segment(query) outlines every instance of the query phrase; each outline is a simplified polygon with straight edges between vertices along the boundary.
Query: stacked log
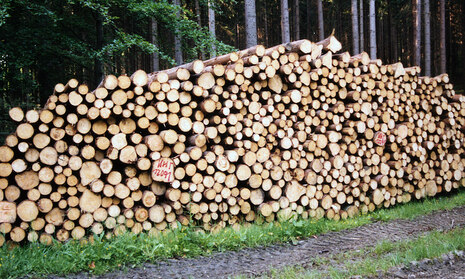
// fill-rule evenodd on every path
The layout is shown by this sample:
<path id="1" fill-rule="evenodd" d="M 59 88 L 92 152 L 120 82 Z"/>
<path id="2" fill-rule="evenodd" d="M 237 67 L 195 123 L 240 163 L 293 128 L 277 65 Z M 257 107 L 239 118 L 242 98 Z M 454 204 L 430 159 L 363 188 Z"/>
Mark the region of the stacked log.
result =
<path id="1" fill-rule="evenodd" d="M 465 161 L 463 149 L 465 116 L 465 97 L 456 93 L 446 74 L 435 77 L 420 77 L 420 67 L 404 68 L 401 63 L 385 65 L 363 53 L 353 56 L 348 53 L 336 53 L 342 48 L 337 39 L 332 36 L 318 43 L 302 40 L 265 49 L 262 45 L 203 61 L 197 61 L 171 69 L 148 74 L 140 69 L 131 76 L 106 76 L 94 91 L 72 78 L 65 84 L 58 84 L 43 109 L 24 112 L 21 108 L 10 109 L 10 118 L 19 124 L 0 149 L 0 232 L 0 247 L 5 241 L 20 242 L 25 240 L 49 243 L 53 237 L 61 241 L 84 238 L 93 234 L 119 234 L 128 230 L 134 233 L 159 231 L 179 225 L 198 224 L 209 230 L 240 223 L 291 217 L 343 219 L 362 213 L 450 191 L 462 185 Z"/>

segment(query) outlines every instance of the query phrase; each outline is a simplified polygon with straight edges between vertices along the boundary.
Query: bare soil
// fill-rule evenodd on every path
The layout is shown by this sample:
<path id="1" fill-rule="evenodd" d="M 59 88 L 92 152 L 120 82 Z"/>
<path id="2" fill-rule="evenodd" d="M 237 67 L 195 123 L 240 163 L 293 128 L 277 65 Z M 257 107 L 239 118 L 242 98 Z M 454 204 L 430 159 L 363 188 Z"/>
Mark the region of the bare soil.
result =
<path id="1" fill-rule="evenodd" d="M 371 247 L 384 240 L 396 241 L 416 238 L 420 235 L 432 231 L 447 231 L 454 228 L 465 226 L 465 206 L 448 211 L 440 211 L 410 220 L 396 220 L 388 222 L 377 222 L 352 229 L 338 232 L 332 232 L 298 241 L 295 245 L 291 244 L 272 245 L 265 247 L 244 249 L 239 251 L 216 253 L 210 256 L 187 259 L 189 258 L 172 259 L 155 263 L 147 263 L 139 267 L 115 271 L 101 276 L 93 276 L 85 273 L 70 275 L 65 278 L 104 278 L 108 279 L 129 278 L 229 278 L 238 275 L 244 275 L 248 277 L 253 277 L 266 274 L 272 269 L 279 269 L 288 266 L 303 266 L 310 269 L 325 268 L 314 264 L 315 258 L 328 257 L 345 252 L 356 251 L 366 247 Z M 435 266 L 421 270 L 414 265 L 407 268 L 394 270 L 390 273 L 382 274 L 380 278 L 460 278 L 459 275 L 465 278 L 465 257 L 455 257 L 446 263 L 434 260 Z M 398 277 L 395 272 L 400 273 L 408 277 Z M 426 264 L 421 267 L 428 267 Z"/>
<path id="2" fill-rule="evenodd" d="M 444 279 L 465 279 L 465 255 L 464 251 L 455 251 L 444 255 L 437 259 L 427 259 L 417 262 L 412 262 L 409 266 L 392 268 L 388 272 L 379 274 L 376 278 L 383 279 L 431 279 L 435 279 L 439 278 Z"/>

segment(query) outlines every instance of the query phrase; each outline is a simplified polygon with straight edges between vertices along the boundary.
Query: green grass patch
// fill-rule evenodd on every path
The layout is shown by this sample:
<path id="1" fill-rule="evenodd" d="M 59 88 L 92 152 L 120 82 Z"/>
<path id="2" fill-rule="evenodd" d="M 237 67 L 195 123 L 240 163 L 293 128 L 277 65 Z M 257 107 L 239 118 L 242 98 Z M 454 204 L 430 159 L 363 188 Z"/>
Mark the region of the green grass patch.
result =
<path id="1" fill-rule="evenodd" d="M 56 274 L 60 275 L 84 271 L 99 274 L 121 267 L 131 267 L 147 262 L 154 262 L 164 259 L 176 257 L 193 257 L 219 251 L 236 250 L 246 247 L 252 247 L 263 246 L 283 242 L 294 242 L 299 239 L 332 231 L 337 231 L 356 227 L 376 221 L 384 221 L 411 218 L 430 213 L 436 210 L 449 209 L 465 204 L 465 191 L 462 190 L 451 196 L 425 200 L 397 206 L 391 209 L 382 209 L 368 214 L 345 220 L 335 221 L 325 219 L 317 220 L 301 220 L 260 224 L 256 224 L 236 230 L 228 227 L 216 233 L 207 233 L 201 232 L 195 227 L 182 227 L 161 233 L 157 236 L 125 234 L 108 240 L 100 236 L 96 236 L 94 243 L 82 244 L 77 241 L 71 241 L 64 243 L 57 242 L 50 246 L 33 243 L 11 249 L 3 246 L 0 250 L 0 278 L 14 278 L 27 275 L 40 276 L 50 274 Z"/>
<path id="2" fill-rule="evenodd" d="M 331 261 L 325 261 L 330 266 L 335 266 L 335 261 L 340 265 L 337 267 L 330 267 L 326 270 L 322 271 L 315 270 L 311 271 L 307 270 L 300 266 L 288 267 L 281 270 L 275 270 L 271 271 L 269 276 L 264 276 L 259 278 L 289 279 L 298 278 L 349 278 L 356 275 L 363 276 L 377 275 L 379 271 L 386 271 L 391 267 L 407 265 L 414 261 L 419 261 L 426 258 L 433 259 L 452 251 L 465 250 L 465 228 L 459 228 L 446 232 L 440 232 L 436 231 L 423 235 L 416 239 L 396 242 L 386 241 L 382 241 L 374 247 L 365 249 L 354 253 L 350 253 L 350 258 L 355 258 L 355 261 L 347 261 L 347 255 Z"/>

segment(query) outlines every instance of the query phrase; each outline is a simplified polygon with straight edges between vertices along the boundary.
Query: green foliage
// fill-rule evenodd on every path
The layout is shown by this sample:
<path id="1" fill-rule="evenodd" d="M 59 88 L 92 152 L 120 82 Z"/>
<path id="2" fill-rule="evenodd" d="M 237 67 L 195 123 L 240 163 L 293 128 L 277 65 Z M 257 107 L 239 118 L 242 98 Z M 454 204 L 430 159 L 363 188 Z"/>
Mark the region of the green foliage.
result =
<path id="1" fill-rule="evenodd" d="M 212 45 L 216 45 L 218 54 L 229 52 L 234 49 L 214 39 L 206 28 L 202 28 L 193 20 L 194 16 L 188 9 L 174 5 L 165 0 L 156 1 L 150 0 L 139 1 L 133 0 L 54 0 L 50 1 L 32 0 L 2 0 L 0 7 L 0 74 L 0 96 L 2 103 L 0 114 L 6 116 L 7 110 L 13 106 L 31 107 L 46 101 L 56 83 L 64 82 L 73 77 L 88 83 L 92 87 L 100 82 L 101 76 L 96 75 L 98 66 L 104 64 L 104 73 L 118 73 L 135 71 L 139 65 L 135 63 L 140 56 L 158 53 L 163 67 L 174 66 L 173 35 L 177 30 L 182 37 L 186 62 L 198 58 L 201 52 L 209 52 Z M 167 35 L 160 32 L 157 46 L 151 42 L 150 22 L 151 18 L 156 18 L 162 31 L 170 30 Z M 103 32 L 103 37 L 99 36 L 99 25 Z M 181 16 L 175 17 L 178 10 Z"/>
<path id="2" fill-rule="evenodd" d="M 159 23 L 163 23 L 167 27 L 174 33 L 180 35 L 183 39 L 184 53 L 185 51 L 190 59 L 203 51 L 210 52 L 213 44 L 216 46 L 218 55 L 228 53 L 235 49 L 217 40 L 211 36 L 207 28 L 198 26 L 197 22 L 190 19 L 195 17 L 191 12 L 181 7 L 172 5 L 165 1 L 159 1 L 145 0 L 143 1 L 136 1 L 127 5 L 128 10 L 134 13 L 147 18 L 155 17 Z M 180 12 L 181 15 L 178 19 L 175 13 Z M 191 39 L 195 44 L 188 43 Z M 225 2 L 235 2 L 233 1 L 222 1 Z"/>
<path id="3" fill-rule="evenodd" d="M 0 26 L 4 24 L 6 20 L 9 16 L 8 10 L 10 9 L 10 5 L 11 5 L 9 0 L 3 0 L 1 1 L 0 2 Z"/>
<path id="4" fill-rule="evenodd" d="M 391 220 L 401 218 L 412 218 L 437 210 L 448 209 L 465 204 L 465 190 L 451 197 L 445 197 L 421 201 L 398 206 L 389 210 L 381 210 L 351 219 L 335 221 L 325 219 L 317 220 L 294 220 L 245 226 L 238 230 L 228 228 L 221 230 L 217 233 L 206 233 L 196 227 L 183 227 L 179 224 L 177 228 L 161 233 L 156 236 L 125 234 L 108 240 L 101 236 L 96 236 L 92 244 L 82 244 L 77 241 L 70 241 L 63 244 L 57 242 L 50 246 L 46 246 L 35 243 L 28 244 L 24 247 L 16 247 L 11 250 L 6 247 L 0 248 L 0 278 L 13 278 L 28 275 L 64 274 L 82 271 L 87 271 L 98 274 L 123 266 L 129 267 L 172 257 L 191 257 L 209 254 L 220 251 L 236 250 L 248 247 L 264 246 L 282 242 L 294 242 L 300 239 L 332 231 L 338 231 L 352 228 L 373 222 L 377 220 Z M 385 254 L 393 249 L 391 244 L 381 244 L 372 253 Z"/>
<path id="5" fill-rule="evenodd" d="M 145 40 L 142 36 L 135 34 L 127 34 L 123 32 L 117 32 L 119 36 L 111 42 L 106 45 L 100 50 L 95 53 L 96 57 L 104 61 L 105 57 L 110 56 L 120 55 L 124 52 L 129 48 L 134 47 L 140 48 L 143 52 L 148 53 L 159 53 L 161 59 L 166 60 L 170 65 L 174 65 L 175 63 L 174 59 L 162 52 L 160 50 L 157 46 Z"/>

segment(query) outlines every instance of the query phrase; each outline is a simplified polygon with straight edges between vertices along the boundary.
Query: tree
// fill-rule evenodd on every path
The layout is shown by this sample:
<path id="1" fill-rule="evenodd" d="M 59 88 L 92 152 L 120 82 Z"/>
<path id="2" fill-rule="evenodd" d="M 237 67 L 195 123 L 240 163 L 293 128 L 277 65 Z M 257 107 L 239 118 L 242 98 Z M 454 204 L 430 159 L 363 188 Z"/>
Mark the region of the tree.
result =
<path id="1" fill-rule="evenodd" d="M 101 15 L 97 14 L 95 17 L 96 27 L 96 48 L 100 50 L 103 46 L 103 20 Z M 103 76 L 104 71 L 103 69 L 103 65 L 102 61 L 95 57 L 94 61 L 95 65 L 94 70 L 94 80 L 100 80 Z"/>
<path id="2" fill-rule="evenodd" d="M 212 9 L 212 4 L 210 0 L 208 2 L 208 13 L 209 31 L 211 35 L 215 40 L 216 38 L 216 27 L 215 12 L 213 8 Z M 214 43 L 211 46 L 210 58 L 216 56 L 216 47 Z"/>
<path id="3" fill-rule="evenodd" d="M 359 22 L 360 28 L 359 26 L 360 44 L 360 52 L 363 52 L 364 50 L 364 11 L 363 4 L 364 0 L 360 0 L 359 4 L 360 4 L 359 18 Z"/>
<path id="4" fill-rule="evenodd" d="M 311 38 L 311 34 L 312 34 L 314 28 L 311 27 L 311 20 L 312 16 L 311 15 L 312 9 L 312 5 L 313 1 L 311 0 L 306 0 L 306 13 L 305 18 L 306 18 L 305 22 L 306 28 L 306 34 L 307 38 Z"/>
<path id="5" fill-rule="evenodd" d="M 176 27 L 174 39 L 175 57 L 176 64 L 179 65 L 183 64 L 183 55 L 182 51 L 181 38 L 179 34 L 179 29 L 177 28 Z M 173 4 L 177 6 L 180 6 L 180 0 L 173 0 Z M 176 12 L 176 17 L 179 18 L 180 16 L 180 11 L 178 8 Z"/>
<path id="6" fill-rule="evenodd" d="M 319 35 L 319 40 L 323 40 L 325 35 L 324 34 L 324 24 L 323 11 L 322 0 L 317 0 L 318 19 Z"/>
<path id="7" fill-rule="evenodd" d="M 376 17 L 375 4 L 375 0 L 370 0 L 369 5 L 369 17 L 370 23 L 369 28 L 370 32 L 370 55 L 371 59 L 376 59 L 377 57 L 377 52 L 376 31 Z"/>
<path id="8" fill-rule="evenodd" d="M 172 36 L 157 37 L 157 28 L 162 32 L 173 33 L 177 30 L 191 45 L 185 53 L 185 59 L 189 61 L 198 57 L 201 50 L 214 44 L 220 54 L 232 52 L 233 48 L 213 39 L 208 31 L 200 28 L 188 10 L 172 4 L 171 1 L 137 0 L 120 1 L 116 0 L 52 0 L 48 1 L 36 0 L 4 0 L 0 9 L 0 96 L 0 113 L 6 115 L 8 109 L 12 106 L 32 107 L 45 102 L 57 83 L 64 83 L 72 77 L 86 83 L 92 88 L 99 84 L 103 74 L 115 74 L 130 73 L 138 66 L 147 71 L 157 70 L 157 56 L 160 69 L 174 66 Z M 178 10 L 182 17 L 175 17 Z"/>
<path id="9" fill-rule="evenodd" d="M 300 40 L 300 5 L 299 0 L 294 0 L 294 36 L 294 40 Z"/>
<path id="10" fill-rule="evenodd" d="M 445 73 L 446 71 L 446 32 L 445 15 L 445 11 L 446 9 L 445 4 L 445 0 L 440 0 L 440 73 Z"/>
<path id="11" fill-rule="evenodd" d="M 245 0 L 245 21 L 246 43 L 246 48 L 251 47 L 257 45 L 257 38 L 256 17 L 256 13 L 255 0 Z"/>
<path id="12" fill-rule="evenodd" d="M 429 0 L 425 0 L 424 3 L 424 17 L 425 23 L 424 21 L 425 26 L 424 30 L 425 46 L 425 75 L 430 76 L 431 74 L 431 34 L 430 27 L 431 29 L 430 22 L 430 4 Z"/>
<path id="13" fill-rule="evenodd" d="M 358 9 L 357 0 L 351 0 L 351 6 L 352 20 L 352 24 L 353 44 L 353 52 L 354 54 L 358 54 L 360 52 L 359 49 L 359 34 L 358 30 L 359 26 L 358 21 Z"/>
<path id="14" fill-rule="evenodd" d="M 278 26 L 281 17 L 280 0 L 257 2 L 261 21 L 256 23 L 255 1 L 247 0 L 249 18 L 253 18 L 253 27 L 249 22 L 246 29 L 240 24 L 245 18 L 243 2 L 235 0 L 198 0 L 182 1 L 182 6 L 174 5 L 172 0 L 3 0 L 0 9 L 0 96 L 0 113 L 4 113 L 8 107 L 28 102 L 29 106 L 45 102 L 56 83 L 65 82 L 73 76 L 93 87 L 99 84 L 102 74 L 132 73 L 138 66 L 147 71 L 167 68 L 175 65 L 174 33 L 180 37 L 183 62 L 189 62 L 205 53 L 208 58 L 209 53 L 224 54 L 235 50 L 215 39 L 221 39 L 240 48 L 245 48 L 245 34 L 253 39 L 249 46 L 257 45 L 257 23 L 266 38 L 259 42 L 271 46 L 282 42 L 282 34 Z M 418 65 L 426 49 L 424 12 L 422 0 L 402 1 L 375 0 L 378 19 L 388 12 L 383 25 L 378 22 L 379 34 L 377 44 L 380 49 L 391 49 L 396 41 L 392 34 L 397 34 L 397 44 L 398 56 L 393 55 L 406 65 L 414 61 Z M 440 69 L 440 57 L 446 55 L 450 79 L 461 89 L 465 86 L 465 70 L 461 67 L 465 62 L 465 45 L 462 38 L 465 33 L 465 1 L 454 0 L 444 1 L 447 7 L 445 18 L 446 31 L 445 38 L 440 28 L 443 24 L 439 0 L 431 3 L 431 28 L 430 50 L 432 62 Z M 315 40 L 324 38 L 324 27 L 337 30 L 336 36 L 346 47 L 353 44 L 351 34 L 351 1 L 287 0 L 293 11 L 289 10 L 291 39 L 297 39 L 297 4 L 306 9 L 301 17 L 307 38 Z M 358 0 L 359 50 L 370 52 L 369 4 L 368 0 Z M 213 12 L 215 20 L 215 33 L 211 27 L 213 20 Z M 207 6 L 212 8 L 207 22 Z M 412 19 L 412 8 L 419 10 Z M 445 54 L 441 49 L 443 45 L 448 48 Z M 240 36 L 234 36 L 236 30 L 240 30 Z M 200 14 L 202 27 L 198 24 Z M 388 21 L 392 28 L 387 27 Z"/>
<path id="15" fill-rule="evenodd" d="M 195 8 L 195 12 L 197 21 L 197 23 L 200 27 L 202 26 L 201 15 L 201 11 L 200 7 L 199 0 L 195 0 L 194 4 Z M 205 53 L 202 49 L 201 54 L 201 59 L 204 60 L 206 59 L 205 54 Z"/>
<path id="16" fill-rule="evenodd" d="M 281 0 L 281 35 L 282 43 L 285 43 L 290 42 L 290 37 L 289 18 L 289 13 L 288 0 Z"/>
<path id="17" fill-rule="evenodd" d="M 201 11 L 200 7 L 199 0 L 195 0 L 194 2 L 195 10 L 195 14 L 197 22 L 199 26 L 202 26 L 201 21 Z"/>
<path id="18" fill-rule="evenodd" d="M 157 38 L 158 34 L 158 24 L 156 19 L 155 18 L 151 18 L 151 42 L 154 46 L 158 46 Z M 159 55 L 157 51 L 155 51 L 152 55 L 152 71 L 155 72 L 160 70 L 160 62 Z"/>
<path id="19" fill-rule="evenodd" d="M 422 35 L 421 29 L 422 23 L 421 25 L 422 11 L 422 0 L 415 0 L 414 7 L 414 18 L 415 16 L 414 23 L 414 54 L 414 65 L 422 66 L 421 65 L 421 33 Z"/>

